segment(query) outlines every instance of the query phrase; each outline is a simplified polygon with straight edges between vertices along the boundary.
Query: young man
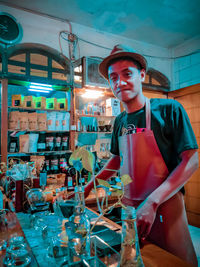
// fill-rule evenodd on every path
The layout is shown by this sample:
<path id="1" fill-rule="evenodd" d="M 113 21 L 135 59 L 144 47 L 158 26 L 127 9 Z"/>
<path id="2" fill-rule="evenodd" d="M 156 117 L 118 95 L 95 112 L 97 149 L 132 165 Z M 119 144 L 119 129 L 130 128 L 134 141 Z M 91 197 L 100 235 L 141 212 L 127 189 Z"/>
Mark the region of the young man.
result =
<path id="1" fill-rule="evenodd" d="M 96 177 L 102 179 L 108 179 L 113 173 L 107 169 L 120 169 L 120 175 L 129 174 L 133 182 L 126 186 L 123 201 L 124 205 L 131 205 L 137 207 L 137 224 L 139 236 L 141 240 L 145 239 L 152 242 L 175 255 L 192 264 L 197 266 L 197 260 L 189 232 L 184 205 L 183 195 L 180 191 L 183 186 L 198 167 L 198 157 L 196 140 L 187 115 L 182 106 L 176 100 L 162 99 L 148 99 L 143 95 L 142 88 L 142 83 L 145 79 L 145 74 L 147 70 L 147 63 L 144 57 L 129 48 L 120 45 L 116 45 L 109 56 L 104 59 L 100 65 L 99 70 L 102 76 L 107 79 L 114 94 L 123 104 L 125 111 L 120 114 L 115 120 L 111 144 L 112 158 Z M 85 189 L 87 195 L 93 186 L 92 180 Z"/>

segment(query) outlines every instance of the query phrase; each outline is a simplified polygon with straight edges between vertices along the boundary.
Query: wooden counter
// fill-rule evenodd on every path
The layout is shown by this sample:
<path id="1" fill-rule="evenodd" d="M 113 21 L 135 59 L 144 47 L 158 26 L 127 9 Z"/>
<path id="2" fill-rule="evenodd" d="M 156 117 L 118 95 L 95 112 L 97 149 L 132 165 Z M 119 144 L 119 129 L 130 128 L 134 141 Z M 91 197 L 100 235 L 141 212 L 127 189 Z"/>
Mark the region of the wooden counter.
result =
<path id="1" fill-rule="evenodd" d="M 32 259 L 31 267 L 39 266 L 44 267 L 42 266 L 47 266 L 44 260 L 44 255 L 42 255 L 42 249 L 45 251 L 42 247 L 42 245 L 39 239 L 34 240 L 34 230 L 30 228 L 30 224 L 28 222 L 29 218 L 29 214 L 20 213 L 16 214 L 11 212 L 8 216 L 9 216 L 8 231 L 7 233 L 2 231 L 0 233 L 0 239 L 5 238 L 6 234 L 8 238 L 14 233 L 25 236 L 27 243 Z M 145 265 L 145 267 L 190 267 L 192 266 L 184 262 L 180 259 L 158 247 L 152 244 L 147 243 L 141 250 L 142 257 Z M 108 219 L 103 217 L 100 223 L 105 225 L 111 229 L 115 231 L 120 231 L 122 227 Z M 3 266 L 2 262 L 5 255 L 5 251 L 0 251 L 0 266 Z M 88 209 L 92 215 L 92 220 L 97 218 L 98 213 L 92 211 L 92 210 Z M 106 266 L 117 266 L 118 262 L 114 261 L 113 263 Z M 50 267 L 49 263 L 47 267 Z"/>

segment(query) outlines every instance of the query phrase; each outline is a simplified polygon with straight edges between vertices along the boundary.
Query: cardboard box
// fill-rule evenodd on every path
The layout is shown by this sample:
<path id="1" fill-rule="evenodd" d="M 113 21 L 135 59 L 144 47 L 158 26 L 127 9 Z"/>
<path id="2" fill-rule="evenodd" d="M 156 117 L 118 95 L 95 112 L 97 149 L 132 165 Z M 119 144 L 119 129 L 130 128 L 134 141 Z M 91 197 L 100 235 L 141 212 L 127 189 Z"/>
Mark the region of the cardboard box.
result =
<path id="1" fill-rule="evenodd" d="M 116 116 L 120 114 L 121 113 L 120 102 L 118 99 L 114 98 L 110 98 L 106 100 L 106 116 Z"/>
<path id="2" fill-rule="evenodd" d="M 57 107 L 57 99 L 55 98 L 47 98 L 46 101 L 46 109 L 56 109 Z"/>
<path id="3" fill-rule="evenodd" d="M 57 108 L 55 109 L 62 110 L 68 110 L 68 100 L 65 98 L 61 98 L 57 99 Z"/>
<path id="4" fill-rule="evenodd" d="M 23 106 L 24 96 L 22 95 L 12 95 L 12 106 L 15 107 L 22 107 Z"/>
<path id="5" fill-rule="evenodd" d="M 46 109 L 46 97 L 35 97 L 35 107 L 38 108 L 42 109 Z"/>
<path id="6" fill-rule="evenodd" d="M 23 107 L 28 108 L 35 108 L 35 97 L 33 96 L 24 96 Z"/>

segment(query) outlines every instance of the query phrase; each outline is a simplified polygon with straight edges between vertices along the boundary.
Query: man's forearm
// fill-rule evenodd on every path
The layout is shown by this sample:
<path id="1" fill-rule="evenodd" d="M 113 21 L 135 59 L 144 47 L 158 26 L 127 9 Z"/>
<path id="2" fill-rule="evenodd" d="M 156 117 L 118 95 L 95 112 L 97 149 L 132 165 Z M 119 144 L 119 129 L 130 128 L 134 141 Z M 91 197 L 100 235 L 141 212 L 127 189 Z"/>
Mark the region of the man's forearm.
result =
<path id="1" fill-rule="evenodd" d="M 157 207 L 169 199 L 180 190 L 182 186 L 186 183 L 198 167 L 198 152 L 195 150 L 187 150 L 189 151 L 184 151 L 181 155 L 182 159 L 180 163 L 168 177 L 158 188 L 151 193 L 147 199 L 148 202 L 152 202 Z"/>

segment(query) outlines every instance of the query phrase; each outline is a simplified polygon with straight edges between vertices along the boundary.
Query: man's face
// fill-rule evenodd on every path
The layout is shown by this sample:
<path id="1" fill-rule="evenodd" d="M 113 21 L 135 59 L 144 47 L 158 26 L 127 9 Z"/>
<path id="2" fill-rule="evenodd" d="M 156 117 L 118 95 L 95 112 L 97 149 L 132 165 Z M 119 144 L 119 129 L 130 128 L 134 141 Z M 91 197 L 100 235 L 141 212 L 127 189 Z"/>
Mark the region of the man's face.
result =
<path id="1" fill-rule="evenodd" d="M 112 90 L 115 96 L 121 101 L 125 103 L 127 103 L 138 95 L 142 92 L 142 82 L 144 81 L 145 77 L 145 69 L 139 70 L 137 67 L 134 63 L 135 62 L 128 60 L 125 59 L 117 61 L 108 67 L 108 72 L 109 82 Z"/>

